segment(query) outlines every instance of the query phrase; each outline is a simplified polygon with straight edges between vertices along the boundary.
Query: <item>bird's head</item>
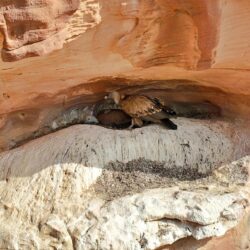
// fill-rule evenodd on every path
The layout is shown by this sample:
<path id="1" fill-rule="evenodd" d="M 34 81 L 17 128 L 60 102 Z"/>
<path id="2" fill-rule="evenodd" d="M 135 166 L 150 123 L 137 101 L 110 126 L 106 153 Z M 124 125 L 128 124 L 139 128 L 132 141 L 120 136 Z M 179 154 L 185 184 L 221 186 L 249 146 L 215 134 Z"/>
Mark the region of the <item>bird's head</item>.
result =
<path id="1" fill-rule="evenodd" d="M 110 93 L 106 96 L 105 95 L 105 99 L 113 99 L 115 103 L 115 104 L 119 104 L 120 102 L 124 97 L 125 96 L 121 94 L 117 91 L 114 91 Z"/>

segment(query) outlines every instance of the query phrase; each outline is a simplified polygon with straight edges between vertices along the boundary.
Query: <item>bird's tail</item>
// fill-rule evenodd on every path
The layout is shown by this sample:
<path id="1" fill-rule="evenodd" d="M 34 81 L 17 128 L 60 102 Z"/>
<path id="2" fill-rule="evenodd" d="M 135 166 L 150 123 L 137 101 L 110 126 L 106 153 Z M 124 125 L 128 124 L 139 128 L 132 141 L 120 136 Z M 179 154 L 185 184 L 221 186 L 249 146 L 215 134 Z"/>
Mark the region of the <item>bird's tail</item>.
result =
<path id="1" fill-rule="evenodd" d="M 162 118 L 161 122 L 163 125 L 169 129 L 173 130 L 177 130 L 177 125 L 167 118 L 163 119 Z"/>

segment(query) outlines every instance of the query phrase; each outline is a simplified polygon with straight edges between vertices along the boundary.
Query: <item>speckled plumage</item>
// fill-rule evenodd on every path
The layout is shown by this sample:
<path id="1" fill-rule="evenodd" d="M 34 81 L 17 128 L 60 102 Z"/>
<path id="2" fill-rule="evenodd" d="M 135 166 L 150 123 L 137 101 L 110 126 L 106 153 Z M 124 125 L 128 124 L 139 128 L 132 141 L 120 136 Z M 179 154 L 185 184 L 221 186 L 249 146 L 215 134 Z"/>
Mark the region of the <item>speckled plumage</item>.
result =
<path id="1" fill-rule="evenodd" d="M 131 124 L 131 117 L 124 112 L 124 111 L 117 109 L 112 109 L 108 110 L 103 110 L 98 113 L 97 118 L 100 124 L 106 127 L 117 128 L 117 129 L 126 128 Z"/>
<path id="2" fill-rule="evenodd" d="M 154 122 L 152 123 L 159 123 L 163 124 L 167 127 L 173 129 L 177 129 L 177 126 L 167 118 L 172 117 L 177 114 L 170 108 L 166 107 L 159 99 L 155 98 L 151 98 L 146 96 L 140 95 L 132 95 L 124 98 L 125 99 L 120 100 L 120 105 L 122 110 L 133 118 L 134 124 L 138 125 L 143 123 L 139 120 Z"/>
<path id="3" fill-rule="evenodd" d="M 132 96 L 125 97 L 120 103 L 122 110 L 128 114 L 132 117 L 138 117 L 136 118 L 142 117 L 155 115 L 160 113 L 163 112 L 166 114 L 161 118 L 167 117 L 167 115 L 171 116 L 175 115 L 175 112 L 171 109 L 166 107 L 159 99 L 155 98 L 151 98 L 146 96 L 140 95 L 130 95 Z"/>
<path id="4" fill-rule="evenodd" d="M 137 118 L 154 114 L 158 113 L 162 111 L 162 107 L 161 109 L 160 105 L 156 105 L 151 99 L 145 96 L 136 95 L 134 96 L 129 96 L 122 100 L 120 104 L 122 109 L 123 110 L 132 117 L 137 117 Z"/>

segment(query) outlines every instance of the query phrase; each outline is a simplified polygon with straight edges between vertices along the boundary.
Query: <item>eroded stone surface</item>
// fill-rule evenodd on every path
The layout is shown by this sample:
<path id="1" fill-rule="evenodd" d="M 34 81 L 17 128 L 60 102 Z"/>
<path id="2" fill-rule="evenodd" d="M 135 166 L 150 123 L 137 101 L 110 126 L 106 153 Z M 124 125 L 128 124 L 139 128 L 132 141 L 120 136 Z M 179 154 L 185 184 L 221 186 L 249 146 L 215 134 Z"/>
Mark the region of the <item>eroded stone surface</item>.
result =
<path id="1" fill-rule="evenodd" d="M 130 197 L 126 197 L 112 202 L 100 210 L 100 215 L 96 215 L 98 220 L 93 227 L 88 230 L 86 234 L 81 237 L 82 247 L 89 249 L 101 247 L 101 249 L 155 249 L 165 244 L 171 244 L 179 239 L 186 237 L 191 236 L 199 240 L 205 238 L 215 236 L 223 236 L 227 230 L 236 225 L 240 215 L 242 213 L 247 200 L 239 194 L 225 194 L 221 195 L 211 194 L 207 192 L 193 192 L 181 191 L 177 188 L 171 189 L 157 189 L 149 191 Z"/>
<path id="2" fill-rule="evenodd" d="M 118 161 L 124 163 L 141 158 L 152 161 L 164 162 L 170 167 L 175 167 L 187 169 L 191 168 L 197 170 L 202 174 L 210 171 L 220 164 L 231 161 L 245 155 L 246 151 L 238 152 L 233 137 L 228 136 L 228 131 L 234 132 L 234 128 L 228 122 L 213 122 L 207 123 L 207 121 L 178 118 L 173 120 L 178 126 L 178 130 L 174 131 L 158 126 L 150 125 L 140 129 L 131 130 L 117 130 L 107 129 L 97 126 L 83 125 L 73 126 L 41 138 L 32 142 L 32 149 L 26 152 L 25 147 L 21 147 L 2 154 L 3 159 L 14 158 L 19 154 L 19 161 L 13 162 L 6 159 L 5 169 L 11 168 L 12 175 L 16 176 L 23 175 L 21 176 L 29 175 L 35 171 L 39 171 L 49 166 L 64 163 L 80 163 L 88 167 L 102 168 L 107 164 Z M 30 158 L 22 171 L 18 166 L 21 162 L 25 162 Z M 33 167 L 34 162 L 30 160 L 37 159 L 36 164 L 36 168 Z M 47 150 L 47 145 L 51 145 L 49 153 Z M 60 153 L 65 151 L 65 154 Z"/>
<path id="3" fill-rule="evenodd" d="M 100 22 L 100 17 L 99 13 L 100 7 L 98 2 L 89 0 L 85 1 L 76 0 L 70 1 L 53 1 L 53 2 L 46 0 L 39 1 L 35 0 L 29 1 L 13 1 L 9 0 L 0 2 L 0 31 L 3 33 L 4 37 L 2 52 L 2 57 L 4 61 L 14 61 L 33 56 L 41 56 L 62 48 L 64 43 L 75 38 L 86 31 L 86 30 L 95 26 Z"/>
<path id="4" fill-rule="evenodd" d="M 198 240 L 213 236 L 222 236 L 230 229 L 236 226 L 244 213 L 244 209 L 248 204 L 247 182 L 249 178 L 249 156 L 236 162 L 220 167 L 223 161 L 232 161 L 233 145 L 229 138 L 224 136 L 217 124 L 210 124 L 176 119 L 180 129 L 176 131 L 170 131 L 157 126 L 151 126 L 131 131 L 116 131 L 94 126 L 80 125 L 71 127 L 33 141 L 19 148 L 0 154 L 0 208 L 1 218 L 0 229 L 1 235 L 0 244 L 1 248 L 26 248 L 33 247 L 39 249 L 57 248 L 74 249 L 151 249 L 173 243 L 179 239 L 192 236 Z M 143 178 L 133 180 L 137 182 L 144 182 L 148 185 L 143 188 L 107 197 L 101 191 L 96 189 L 99 179 L 105 177 L 105 170 L 111 174 L 106 184 L 111 186 L 117 182 L 116 178 L 118 169 L 107 168 L 109 163 L 118 159 L 122 162 L 134 161 L 127 173 L 147 168 L 145 161 L 139 160 L 140 156 L 152 161 L 151 165 L 155 164 L 155 171 L 148 170 L 151 174 L 144 174 Z M 167 179 L 162 178 L 162 182 L 159 186 L 155 185 L 150 186 L 150 179 L 154 181 L 163 173 L 155 161 L 164 161 L 167 167 L 172 167 L 172 174 Z M 174 174 L 174 168 L 190 169 L 195 168 L 197 172 L 206 173 L 206 177 L 197 176 L 178 179 L 178 172 Z M 155 140 L 160 142 L 156 150 L 155 146 Z M 178 155 L 172 154 L 172 149 Z M 195 163 L 199 162 L 197 170 Z"/>
<path id="5" fill-rule="evenodd" d="M 50 1 L 17 1 L 9 0 L 0 2 L 2 20 L 1 25 L 3 32 L 0 37 L 0 41 L 4 41 L 2 60 L 7 52 L 13 61 L 25 57 L 24 60 L 5 62 L 0 59 L 0 142 L 4 141 L 3 149 L 8 149 L 8 143 L 20 136 L 26 137 L 28 133 L 32 133 L 47 122 L 52 114 L 58 111 L 66 111 L 68 107 L 80 103 L 84 105 L 98 101 L 109 91 L 122 88 L 125 92 L 135 93 L 135 85 L 142 90 L 166 90 L 164 96 L 174 102 L 181 101 L 188 104 L 209 102 L 220 108 L 222 115 L 232 118 L 243 118 L 249 121 L 250 105 L 249 90 L 249 33 L 248 29 L 249 17 L 248 12 L 250 5 L 248 0 L 208 1 L 187 0 L 183 1 L 159 0 L 154 1 L 116 0 L 109 1 L 101 0 L 64 1 L 60 0 Z M 19 112 L 24 112 L 27 116 L 19 120 Z M 32 115 L 32 122 L 28 117 Z M 35 55 L 44 55 L 30 58 Z"/>
<path id="6" fill-rule="evenodd" d="M 220 123 L 218 131 L 209 121 L 184 122 L 177 134 L 165 133 L 167 143 L 160 141 L 161 150 L 142 146 L 152 132 L 140 136 L 136 133 L 112 136 L 104 130 L 99 133 L 94 129 L 87 135 L 78 127 L 59 132 L 30 143 L 26 146 L 0 155 L 1 183 L 0 230 L 3 248 L 67 248 L 82 248 L 83 240 L 90 242 L 99 233 L 106 238 L 105 223 L 98 224 L 98 219 L 104 219 L 101 215 L 96 217 L 101 211 L 113 219 L 106 207 L 116 207 L 118 199 L 128 202 L 130 198 L 123 195 L 132 194 L 141 199 L 136 192 L 144 192 L 144 188 L 151 188 L 150 182 L 154 182 L 154 188 L 168 189 L 170 184 L 184 187 L 189 194 L 198 194 L 200 189 L 215 197 L 238 197 L 235 205 L 223 213 L 226 218 L 213 229 L 214 223 L 201 227 L 195 232 L 193 224 L 168 219 L 151 222 L 146 235 L 138 235 L 137 227 L 129 242 L 148 248 L 162 245 L 191 234 L 198 238 L 225 232 L 239 220 L 238 213 L 245 202 L 238 190 L 244 188 L 249 160 L 245 158 L 225 169 L 214 172 L 213 178 L 208 177 L 191 182 L 162 178 L 168 185 L 157 186 L 161 179 L 153 173 L 140 175 L 131 163 L 135 157 L 144 157 L 152 154 L 151 163 L 158 164 L 155 169 L 165 170 L 164 160 L 171 166 L 171 171 L 177 167 L 187 167 L 182 173 L 192 173 L 188 167 L 199 170 L 214 170 L 224 161 L 228 162 L 249 153 L 250 76 L 249 72 L 249 12 L 250 4 L 248 0 L 202 1 L 192 0 L 177 1 L 167 0 L 143 1 L 126 0 L 72 1 L 65 0 L 45 1 L 21 1 L 5 0 L 0 2 L 0 45 L 2 52 L 0 63 L 0 145 L 5 149 L 19 138 L 24 138 L 42 127 L 55 115 L 79 104 L 84 105 L 101 100 L 106 92 L 121 88 L 124 93 L 154 92 L 165 97 L 166 101 L 186 103 L 188 108 L 193 103 L 211 103 L 221 111 L 222 117 L 237 121 L 229 125 Z M 231 230 L 218 247 L 226 249 L 230 246 L 240 250 L 249 248 L 249 217 L 245 217 L 241 230 Z M 125 188 L 128 183 L 115 167 L 106 169 L 109 164 L 108 160 L 119 161 L 129 180 L 134 179 L 133 191 Z M 101 136 L 105 133 L 103 148 L 90 147 L 100 141 L 92 138 L 93 134 Z M 112 176 L 116 179 L 114 183 L 117 188 L 120 179 L 124 182 L 117 191 L 107 188 Z M 168 224 L 168 238 L 163 238 L 160 228 L 165 232 Z M 84 239 L 90 227 L 96 233 Z M 209 245 L 210 249 L 214 249 L 219 241 L 215 240 Z M 101 186 L 108 193 L 106 197 L 99 191 Z M 118 141 L 107 148 L 112 138 Z M 154 131 L 153 136 L 161 135 L 160 131 Z M 128 147 L 132 142 L 134 151 L 130 151 Z M 107 238 L 113 244 L 123 244 Z M 189 148 L 183 138 L 188 138 Z M 138 139 L 143 139 L 143 143 L 137 144 Z M 120 223 L 120 230 L 127 236 Z M 105 242 L 99 242 L 105 250 Z M 86 140 L 83 146 L 82 133 Z M 209 140 L 205 139 L 208 134 L 212 136 Z M 112 226 L 113 222 L 109 220 L 107 224 Z M 143 226 L 145 221 L 138 218 Z M 143 186 L 142 178 L 147 178 Z M 127 166 L 133 167 L 130 173 Z M 189 244 L 190 249 L 197 246 Z M 187 224 L 191 232 L 185 229 Z M 153 146 L 159 142 L 154 140 Z M 171 228 L 175 231 L 174 237 Z"/>

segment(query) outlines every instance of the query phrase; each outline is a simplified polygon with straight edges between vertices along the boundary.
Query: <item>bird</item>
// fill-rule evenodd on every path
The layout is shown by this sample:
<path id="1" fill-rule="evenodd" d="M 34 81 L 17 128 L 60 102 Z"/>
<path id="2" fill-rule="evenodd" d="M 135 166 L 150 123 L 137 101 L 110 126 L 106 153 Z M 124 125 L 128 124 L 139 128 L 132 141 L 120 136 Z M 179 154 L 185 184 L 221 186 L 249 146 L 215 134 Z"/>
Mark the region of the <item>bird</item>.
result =
<path id="1" fill-rule="evenodd" d="M 153 98 L 143 95 L 126 95 L 120 94 L 118 91 L 114 91 L 105 96 L 105 99 L 113 99 L 114 102 L 121 107 L 121 111 L 122 110 L 132 118 L 130 129 L 134 127 L 135 125 L 139 127 L 143 127 L 143 121 L 150 122 L 163 125 L 167 128 L 173 130 L 177 130 L 177 125 L 168 118 L 176 116 L 176 112 L 172 109 L 163 104 L 158 98 Z"/>
<path id="2" fill-rule="evenodd" d="M 123 129 L 129 127 L 131 123 L 131 117 L 128 115 L 123 111 L 119 109 L 111 109 L 109 110 L 104 110 L 100 111 L 96 117 L 99 122 L 102 126 L 109 128 L 118 129 Z"/>
<path id="3" fill-rule="evenodd" d="M 103 126 L 107 128 L 118 129 L 124 129 L 129 127 L 131 123 L 131 117 L 123 111 L 120 109 L 119 105 L 115 104 L 113 100 L 111 99 L 105 99 L 95 104 L 93 111 L 93 115 L 96 117 L 99 122 L 99 125 Z"/>

